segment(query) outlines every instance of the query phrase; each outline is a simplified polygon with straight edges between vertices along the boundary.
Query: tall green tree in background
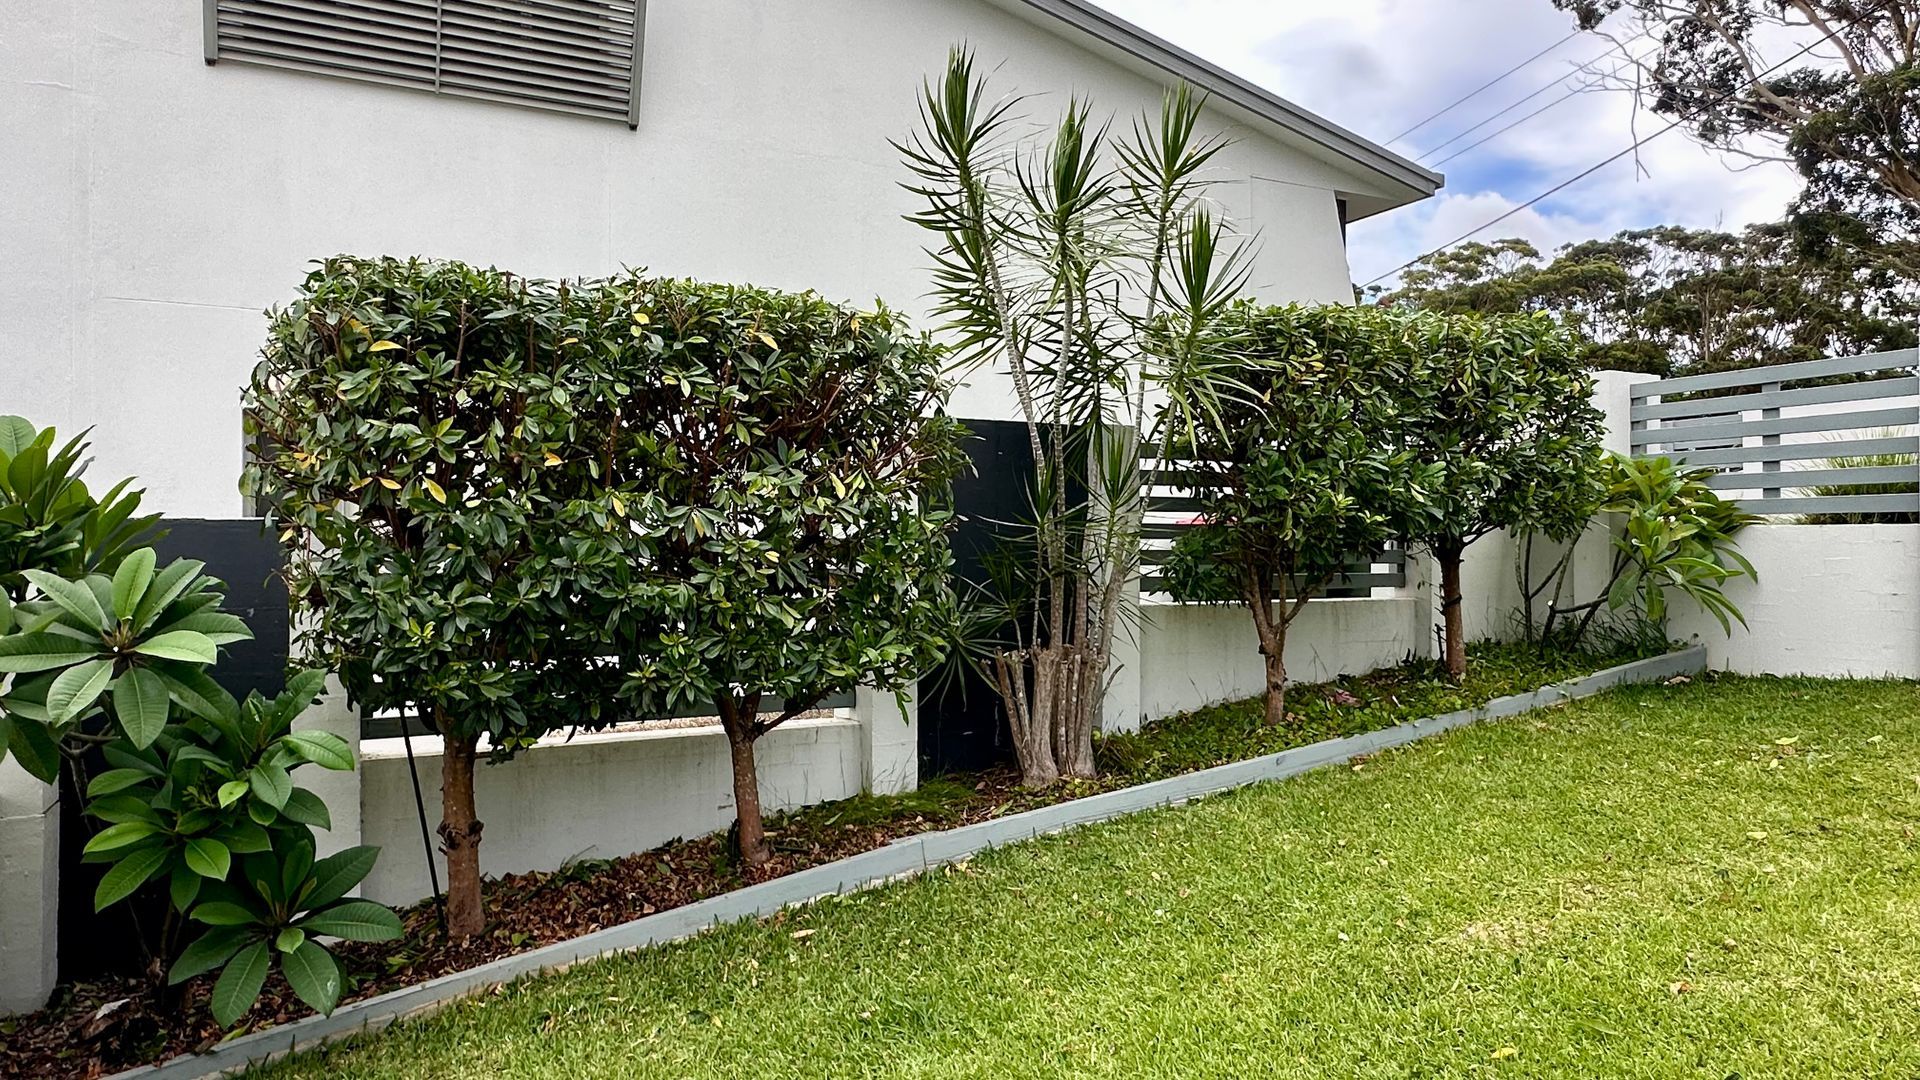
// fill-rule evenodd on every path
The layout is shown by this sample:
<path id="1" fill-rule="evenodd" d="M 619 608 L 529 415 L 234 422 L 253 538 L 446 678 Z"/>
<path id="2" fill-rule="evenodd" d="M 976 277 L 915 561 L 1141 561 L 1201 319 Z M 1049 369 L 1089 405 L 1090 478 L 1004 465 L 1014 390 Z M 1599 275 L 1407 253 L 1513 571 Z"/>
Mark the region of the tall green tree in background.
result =
<path id="1" fill-rule="evenodd" d="M 1429 256 L 1404 274 L 1399 289 L 1375 294 L 1383 305 L 1449 312 L 1538 312 L 1548 314 L 1581 338 L 1581 356 L 1590 367 L 1680 374 L 1739 369 L 1822 357 L 1903 348 L 1914 344 L 1920 294 L 1912 279 L 1871 254 L 1843 246 L 1815 252 L 1793 226 L 1770 222 L 1731 232 L 1665 227 L 1624 231 L 1611 238 L 1568 245 L 1548 260 L 1532 245 L 1520 239 L 1464 244 Z"/>
<path id="2" fill-rule="evenodd" d="M 1916 0 L 1551 0 L 1586 29 L 1605 27 L 1619 40 L 1643 36 L 1654 43 L 1631 84 L 1650 110 L 1674 119 L 1703 144 L 1733 155 L 1789 162 L 1807 182 L 1790 215 L 1808 235 L 1824 245 L 1851 248 L 1860 256 L 1912 271 L 1920 266 L 1915 245 L 1920 235 L 1920 6 Z"/>

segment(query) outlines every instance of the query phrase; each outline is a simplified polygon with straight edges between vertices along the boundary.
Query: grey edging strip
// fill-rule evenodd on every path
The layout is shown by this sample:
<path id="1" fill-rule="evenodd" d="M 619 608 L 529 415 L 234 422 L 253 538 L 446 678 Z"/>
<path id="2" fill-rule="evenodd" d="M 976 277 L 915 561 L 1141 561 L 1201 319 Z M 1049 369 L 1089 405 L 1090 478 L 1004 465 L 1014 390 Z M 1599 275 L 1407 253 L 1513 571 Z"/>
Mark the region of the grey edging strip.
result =
<path id="1" fill-rule="evenodd" d="M 1705 669 L 1706 648 L 1696 647 L 1607 669 L 1589 676 L 1490 701 L 1481 706 L 1075 800 L 953 829 L 904 838 L 881 848 L 340 1007 L 329 1017 L 314 1016 L 233 1039 L 208 1052 L 120 1072 L 109 1080 L 192 1080 L 236 1072 L 285 1054 L 373 1030 L 526 976 L 562 970 L 582 961 L 689 938 L 717 925 L 771 916 L 788 907 L 861 889 L 1042 835 L 1259 783 L 1283 779 L 1392 748 L 1483 720 L 1509 717 L 1625 684 L 1650 682 Z"/>

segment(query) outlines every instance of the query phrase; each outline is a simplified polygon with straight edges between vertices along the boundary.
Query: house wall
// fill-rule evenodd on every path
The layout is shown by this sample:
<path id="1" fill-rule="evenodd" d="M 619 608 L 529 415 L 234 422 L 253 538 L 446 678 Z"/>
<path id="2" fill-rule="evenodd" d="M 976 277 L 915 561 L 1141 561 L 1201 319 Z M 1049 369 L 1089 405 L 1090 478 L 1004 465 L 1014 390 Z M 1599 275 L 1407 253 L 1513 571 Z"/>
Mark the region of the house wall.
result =
<path id="1" fill-rule="evenodd" d="M 663 273 L 819 291 L 831 298 L 920 311 L 927 286 L 926 233 L 900 218 L 917 205 L 889 141 L 916 128 L 916 92 L 957 41 L 971 44 L 1000 90 L 1028 92 L 1036 119 L 1052 117 L 1072 90 L 1125 117 L 1158 106 L 1162 83 L 1092 53 L 1043 17 L 1023 18 L 984 0 L 651 0 L 638 131 L 622 124 L 203 58 L 201 4 L 144 0 L 10 6 L 0 57 L 0 266 L 0 377 L 5 409 L 72 432 L 92 425 L 99 477 L 139 476 L 153 507 L 176 516 L 238 517 L 242 450 L 238 393 L 263 338 L 263 309 L 289 300 L 312 259 L 340 253 L 444 256 L 544 276 L 599 275 L 635 265 Z M 1238 140 L 1215 160 L 1222 208 L 1263 242 L 1250 282 L 1265 300 L 1350 298 L 1334 193 L 1373 190 L 1380 183 L 1219 114 L 1207 122 Z M 956 395 L 951 414 L 1005 419 L 1012 411 L 1005 379 L 982 373 Z"/>

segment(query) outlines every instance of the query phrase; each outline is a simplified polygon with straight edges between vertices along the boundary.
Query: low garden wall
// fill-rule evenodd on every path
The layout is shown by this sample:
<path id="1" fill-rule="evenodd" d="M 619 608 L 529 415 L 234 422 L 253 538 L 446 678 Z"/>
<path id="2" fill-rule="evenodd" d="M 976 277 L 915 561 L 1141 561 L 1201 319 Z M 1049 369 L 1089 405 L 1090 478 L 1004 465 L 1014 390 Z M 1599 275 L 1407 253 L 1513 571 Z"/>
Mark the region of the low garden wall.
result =
<path id="1" fill-rule="evenodd" d="M 1674 637 L 1704 643 L 1711 668 L 1755 674 L 1920 678 L 1920 525 L 1811 525 L 1781 524 L 1752 526 L 1738 534 L 1739 550 L 1754 564 L 1759 580 L 1737 579 L 1727 585 L 1726 592 L 1746 618 L 1746 627 L 1735 622 L 1731 636 L 1724 635 L 1716 619 L 1689 603 L 1677 603 L 1669 626 Z"/>
<path id="2" fill-rule="evenodd" d="M 1263 693 L 1264 667 L 1251 617 L 1242 605 L 1188 605 L 1148 604 L 1140 634 L 1136 723 L 1153 720 L 1209 704 Z M 1312 600 L 1303 610 L 1289 635 L 1286 660 L 1291 677 L 1306 682 L 1324 681 L 1340 675 L 1362 673 L 1398 663 L 1411 652 L 1421 656 L 1431 649 L 1430 602 L 1423 587 L 1393 590 L 1396 595 L 1365 599 Z"/>
<path id="3" fill-rule="evenodd" d="M 718 726 L 583 735 L 526 750 L 504 767 L 481 766 L 475 781 L 478 812 L 486 827 L 481 863 L 487 875 L 554 870 L 573 860 L 613 858 L 647 850 L 678 838 L 704 835 L 727 828 L 733 817 L 727 740 Z M 362 895 L 392 905 L 412 904 L 430 894 L 412 782 L 400 739 L 363 741 L 359 766 L 361 842 L 381 846 L 381 857 L 362 886 Z M 769 812 L 851 797 L 866 787 L 862 723 L 849 715 L 794 720 L 763 737 L 756 752 L 763 802 Z M 438 826 L 441 761 L 437 738 L 416 738 L 414 748 L 430 831 Z M 441 882 L 445 882 L 444 859 L 436 852 Z"/>

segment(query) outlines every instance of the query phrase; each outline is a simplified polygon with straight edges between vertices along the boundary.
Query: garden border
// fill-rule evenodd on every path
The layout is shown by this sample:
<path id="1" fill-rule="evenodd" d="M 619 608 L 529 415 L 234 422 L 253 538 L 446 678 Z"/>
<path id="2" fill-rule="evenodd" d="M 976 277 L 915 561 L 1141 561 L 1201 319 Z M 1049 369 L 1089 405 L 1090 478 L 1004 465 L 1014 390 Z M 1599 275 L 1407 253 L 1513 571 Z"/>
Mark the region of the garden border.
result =
<path id="1" fill-rule="evenodd" d="M 380 1028 L 527 976 L 560 971 L 582 961 L 686 939 L 717 925 L 773 916 L 786 908 L 911 876 L 1003 845 L 1263 782 L 1279 780 L 1376 753 L 1484 720 L 1504 718 L 1622 686 L 1700 672 L 1706 667 L 1706 647 L 1698 646 L 1622 665 L 1474 707 L 1036 809 L 993 820 L 902 838 L 880 848 L 339 1007 L 330 1017 L 313 1016 L 232 1039 L 207 1052 L 122 1071 L 108 1080 L 191 1080 L 229 1074 L 281 1056 Z"/>

